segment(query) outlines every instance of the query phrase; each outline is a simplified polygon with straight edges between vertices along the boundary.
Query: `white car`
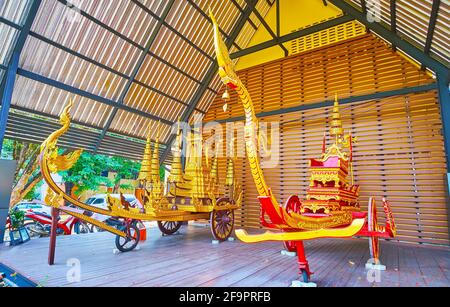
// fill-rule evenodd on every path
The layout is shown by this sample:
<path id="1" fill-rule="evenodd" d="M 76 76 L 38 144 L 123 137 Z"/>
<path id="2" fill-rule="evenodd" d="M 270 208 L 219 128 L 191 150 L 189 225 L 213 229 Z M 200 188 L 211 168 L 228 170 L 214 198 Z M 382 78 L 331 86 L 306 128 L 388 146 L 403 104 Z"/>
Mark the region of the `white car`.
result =
<path id="1" fill-rule="evenodd" d="M 106 200 L 107 194 L 97 194 L 87 199 L 86 204 L 93 206 L 98 208 L 107 210 L 108 209 L 108 205 Z M 142 208 L 142 206 L 135 196 L 131 194 L 123 194 L 124 198 L 125 196 L 126 201 L 128 201 L 132 207 L 135 207 Z M 94 213 L 91 217 L 100 221 L 104 221 L 111 217 L 110 216 Z M 120 199 L 120 194 L 110 194 L 111 197 L 116 197 L 114 198 Z"/>
<path id="2" fill-rule="evenodd" d="M 36 201 L 23 201 L 21 202 L 15 206 L 16 209 L 21 211 L 26 212 L 30 210 L 37 213 L 42 213 L 46 214 L 51 215 L 51 207 L 47 206 L 43 203 Z"/>

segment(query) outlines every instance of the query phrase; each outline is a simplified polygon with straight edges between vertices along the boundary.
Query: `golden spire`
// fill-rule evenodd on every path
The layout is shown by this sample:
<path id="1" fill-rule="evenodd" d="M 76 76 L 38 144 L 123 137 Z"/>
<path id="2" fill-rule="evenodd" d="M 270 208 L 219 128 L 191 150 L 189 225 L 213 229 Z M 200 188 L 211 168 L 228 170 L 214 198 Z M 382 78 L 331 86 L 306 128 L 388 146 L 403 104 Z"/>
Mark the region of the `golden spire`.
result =
<path id="1" fill-rule="evenodd" d="M 173 148 L 172 146 L 173 157 L 170 174 L 168 181 L 174 183 L 178 183 L 182 181 L 182 176 L 183 176 L 182 172 L 181 153 L 181 139 L 182 135 L 180 127 L 180 118 L 178 122 L 177 135 Z"/>
<path id="2" fill-rule="evenodd" d="M 344 134 L 344 132 L 340 115 L 339 105 L 338 98 L 337 94 L 335 94 L 335 100 L 333 109 L 331 126 L 330 131 L 330 136 L 334 136 L 336 141 L 336 145 L 340 139 L 341 141 Z"/>
<path id="3" fill-rule="evenodd" d="M 148 183 L 152 182 L 151 181 L 151 165 L 152 159 L 151 161 L 152 156 L 151 149 L 151 145 L 150 134 L 147 138 L 145 149 L 142 161 L 141 168 L 139 174 L 138 179 L 142 181 L 146 181 Z"/>
<path id="4" fill-rule="evenodd" d="M 229 149 L 227 153 L 228 158 L 227 159 L 227 165 L 226 180 L 225 185 L 228 186 L 232 186 L 234 183 L 234 177 L 235 173 L 234 168 L 234 159 L 235 155 L 234 150 L 234 139 L 233 137 L 231 141 L 229 144 Z"/>
<path id="5" fill-rule="evenodd" d="M 157 135 L 156 142 L 155 142 L 153 154 L 151 161 L 151 172 L 152 180 L 155 184 L 156 183 L 160 182 L 160 172 L 159 153 L 159 147 L 160 129 L 160 125 L 158 122 Z"/>
<path id="6" fill-rule="evenodd" d="M 215 182 L 217 182 L 218 178 L 218 152 L 219 146 L 217 145 L 214 156 L 213 155 L 212 160 L 210 174 L 211 179 Z"/>

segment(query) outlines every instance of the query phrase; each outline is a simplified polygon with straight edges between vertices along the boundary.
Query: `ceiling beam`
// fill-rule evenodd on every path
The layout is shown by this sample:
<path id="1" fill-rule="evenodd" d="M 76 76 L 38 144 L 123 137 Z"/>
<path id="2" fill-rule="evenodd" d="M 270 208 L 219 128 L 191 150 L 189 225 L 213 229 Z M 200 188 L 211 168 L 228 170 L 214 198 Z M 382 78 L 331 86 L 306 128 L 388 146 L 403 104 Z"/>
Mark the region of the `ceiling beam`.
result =
<path id="1" fill-rule="evenodd" d="M 279 37 L 281 36 L 281 11 L 280 0 L 276 0 L 276 36 Z"/>
<path id="2" fill-rule="evenodd" d="M 17 30 L 21 30 L 22 28 L 23 27 L 5 18 L 0 16 L 0 22 L 5 24 L 10 27 L 15 28 Z"/>
<path id="3" fill-rule="evenodd" d="M 361 4 L 362 11 L 365 16 L 367 16 L 367 11 L 368 13 L 367 9 L 367 5 L 365 0 L 360 0 Z"/>
<path id="4" fill-rule="evenodd" d="M 165 7 L 160 19 L 155 26 L 145 48 L 137 62 L 135 66 L 132 73 L 129 77 L 127 82 L 118 100 L 118 104 L 124 104 L 125 97 L 126 97 L 144 62 L 147 55 L 156 40 L 156 39 L 160 32 L 162 27 L 165 20 L 169 14 L 176 0 L 170 0 Z M 117 113 L 120 110 L 116 107 L 114 107 L 110 114 L 104 127 L 95 146 L 94 152 L 97 151 L 103 139 L 110 128 L 114 119 Z"/>
<path id="5" fill-rule="evenodd" d="M 270 40 L 236 52 L 230 55 L 232 59 L 238 58 L 266 49 L 273 47 L 281 43 L 285 43 L 310 34 L 332 27 L 354 20 L 354 18 L 349 16 L 343 16 L 309 27 L 302 29 L 280 37 L 279 38 Z"/>
<path id="6" fill-rule="evenodd" d="M 256 7 L 253 10 L 253 12 L 263 26 L 268 32 L 272 37 L 272 38 L 277 40 L 278 38 L 277 34 L 274 33 L 269 24 L 265 21 L 264 17 L 260 14 Z M 278 44 L 283 51 L 286 57 L 287 56 L 289 55 L 289 51 L 288 50 L 283 44 L 284 43 L 280 43 Z M 251 0 L 246 0 L 244 1 L 248 4 L 250 1 Z"/>
<path id="7" fill-rule="evenodd" d="M 50 78 L 19 68 L 17 74 L 28 79 L 36 81 L 68 92 L 76 95 L 84 97 L 97 102 L 121 109 L 128 112 L 142 116 L 142 117 L 157 121 L 167 125 L 171 126 L 175 123 L 159 117 L 148 113 L 144 111 L 128 106 L 98 95 L 93 94 L 89 92 L 83 90 Z"/>
<path id="8" fill-rule="evenodd" d="M 396 12 L 397 12 L 396 5 L 396 0 L 390 0 L 390 14 L 391 22 L 390 20 L 391 26 L 391 32 L 394 32 L 392 33 L 397 34 L 397 21 Z M 392 48 L 395 52 L 396 48 L 395 44 L 392 44 Z"/>
<path id="9" fill-rule="evenodd" d="M 357 96 L 352 96 L 345 98 L 339 98 L 339 104 L 342 105 L 350 103 L 355 103 L 359 102 L 377 100 L 401 95 L 405 95 L 413 93 L 424 92 L 432 90 L 436 90 L 438 87 L 437 83 L 428 84 L 403 88 L 393 90 L 361 95 Z M 282 115 L 295 112 L 299 112 L 314 109 L 333 106 L 334 100 L 328 100 L 321 102 L 308 104 L 304 104 L 287 108 L 264 112 L 256 114 L 257 117 L 260 118 L 277 115 Z M 229 119 L 215 120 L 214 122 L 222 123 L 231 122 L 241 121 L 245 120 L 245 116 L 238 116 L 240 117 L 227 118 Z"/>
<path id="10" fill-rule="evenodd" d="M 77 9 L 81 15 L 89 20 L 94 23 L 111 33 L 125 41 L 131 45 L 143 51 L 145 48 L 119 32 L 92 16 L 82 10 Z M 149 55 L 154 58 L 173 69 L 199 84 L 202 82 L 195 78 L 174 65 L 168 62 L 157 55 L 150 51 L 149 50 Z M 56 0 L 61 3 L 66 5 L 68 1 L 64 0 Z M 210 90 L 214 92 L 214 89 L 208 88 Z"/>
<path id="11" fill-rule="evenodd" d="M 428 28 L 426 40 L 424 48 L 424 53 L 429 55 L 431 47 L 435 28 L 439 10 L 440 5 L 441 1 L 439 0 L 433 0 L 429 23 Z M 423 65 L 422 68 L 426 68 Z"/>
<path id="12" fill-rule="evenodd" d="M 205 51 L 199 47 L 188 38 L 182 34 L 169 24 L 160 16 L 159 16 L 151 10 L 138 0 L 131 0 L 131 2 L 132 2 L 136 5 L 159 22 L 161 22 L 164 27 L 165 27 L 175 34 L 200 53 L 211 61 L 214 61 L 214 58 Z"/>
<path id="13" fill-rule="evenodd" d="M 202 85 L 198 88 L 193 97 L 187 110 L 183 114 L 180 119 L 181 122 L 187 122 L 190 118 L 193 112 L 197 105 L 200 101 L 208 86 L 217 74 L 218 66 L 216 59 L 211 65 L 208 70 L 202 82 Z M 239 35 L 245 24 L 248 20 L 253 10 L 258 2 L 258 0 L 251 0 L 247 5 L 243 12 L 239 17 L 225 43 L 227 48 L 230 48 Z M 162 155 L 161 164 L 164 163 L 170 152 L 174 141 L 176 136 L 173 134 L 171 134 L 167 143 L 168 145 Z"/>
<path id="14" fill-rule="evenodd" d="M 429 68 L 440 75 L 449 76 L 449 69 L 445 65 L 434 59 L 412 44 L 389 30 L 388 27 L 378 22 L 370 22 L 364 14 L 343 0 L 327 0 L 347 14 L 351 16 L 357 20 L 375 33 L 382 37 L 389 42 L 396 45 L 400 49 L 423 65 Z"/>
<path id="15" fill-rule="evenodd" d="M 242 14 L 244 14 L 245 11 L 244 10 L 239 4 L 236 0 L 230 0 L 234 5 L 240 12 Z M 249 23 L 253 28 L 255 30 L 259 29 L 258 28 L 258 27 L 249 17 L 248 21 Z"/>

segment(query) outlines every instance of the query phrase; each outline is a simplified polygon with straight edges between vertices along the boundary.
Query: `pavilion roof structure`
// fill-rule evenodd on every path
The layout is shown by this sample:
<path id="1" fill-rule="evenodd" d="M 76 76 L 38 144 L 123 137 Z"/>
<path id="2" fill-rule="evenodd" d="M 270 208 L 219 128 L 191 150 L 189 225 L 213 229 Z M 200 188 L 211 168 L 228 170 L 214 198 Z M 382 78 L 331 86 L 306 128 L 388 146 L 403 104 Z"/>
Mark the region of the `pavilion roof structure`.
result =
<path id="1" fill-rule="evenodd" d="M 70 97 L 74 99 L 73 118 L 73 129 L 61 139 L 61 146 L 81 148 L 102 154 L 124 156 L 136 159 L 142 158 L 149 126 L 152 140 L 156 138 L 157 126 L 161 126 L 161 159 L 170 158 L 170 146 L 173 142 L 172 125 L 180 118 L 185 121 L 204 115 L 222 86 L 218 76 L 212 41 L 212 29 L 208 13 L 209 9 L 213 11 L 233 57 L 238 60 L 238 54 L 248 54 L 273 45 L 281 45 L 287 39 L 327 27 L 332 24 L 355 19 L 366 25 L 367 29 L 386 40 L 393 48 L 403 52 L 431 71 L 440 74 L 448 73 L 450 43 L 449 34 L 450 5 L 448 0 L 388 0 L 376 1 L 354 0 L 323 0 L 324 5 L 336 5 L 344 14 L 338 19 L 314 25 L 285 37 L 274 37 L 271 43 L 249 46 L 251 39 L 260 26 L 267 28 L 264 18 L 272 6 L 283 0 L 108 0 L 0 0 L 0 94 L 5 91 L 8 70 L 15 69 L 16 75 L 6 133 L 7 138 L 40 143 L 58 126 L 57 117 Z M 16 68 L 14 66 L 14 53 L 21 50 Z M 371 13 L 375 19 L 369 22 L 365 20 Z"/>

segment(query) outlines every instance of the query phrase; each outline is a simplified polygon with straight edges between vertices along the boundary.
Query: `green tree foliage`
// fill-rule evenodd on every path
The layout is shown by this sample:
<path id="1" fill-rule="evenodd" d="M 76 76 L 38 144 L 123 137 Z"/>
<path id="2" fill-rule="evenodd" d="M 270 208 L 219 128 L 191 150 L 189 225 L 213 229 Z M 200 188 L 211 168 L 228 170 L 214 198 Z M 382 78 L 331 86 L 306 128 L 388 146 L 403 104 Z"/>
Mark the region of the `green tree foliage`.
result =
<path id="1" fill-rule="evenodd" d="M 121 179 L 136 179 L 140 168 L 140 163 L 121 157 L 110 157 L 102 155 L 95 155 L 85 151 L 74 166 L 68 171 L 61 172 L 64 182 L 70 182 L 77 186 L 76 194 L 80 194 L 85 191 L 90 190 L 96 191 L 102 185 L 112 188 L 117 192 L 121 189 L 127 189 L 132 188 L 125 184 L 120 184 Z M 112 179 L 105 176 L 105 172 L 113 172 L 117 175 Z"/>
<path id="2" fill-rule="evenodd" d="M 14 141 L 13 141 L 9 139 L 5 139 L 3 143 L 3 146 L 0 158 L 3 159 L 9 160 L 13 159 L 14 145 Z"/>

